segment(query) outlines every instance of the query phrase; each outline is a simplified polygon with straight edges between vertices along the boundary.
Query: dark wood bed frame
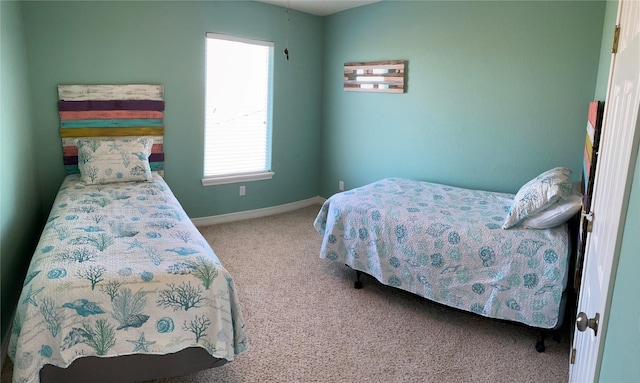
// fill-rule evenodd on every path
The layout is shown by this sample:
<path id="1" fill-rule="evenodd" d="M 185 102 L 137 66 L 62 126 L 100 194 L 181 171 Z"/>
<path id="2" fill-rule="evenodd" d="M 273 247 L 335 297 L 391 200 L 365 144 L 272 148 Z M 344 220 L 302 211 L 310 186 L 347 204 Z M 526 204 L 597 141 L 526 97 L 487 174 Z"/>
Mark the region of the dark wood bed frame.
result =
<path id="1" fill-rule="evenodd" d="M 205 349 L 197 347 L 191 347 L 172 354 L 157 355 L 143 354 L 124 355 L 116 357 L 104 358 L 93 356 L 78 358 L 68 368 L 62 368 L 46 364 L 40 371 L 40 382 L 45 383 L 120 383 L 135 382 L 184 375 L 207 369 L 221 366 L 227 363 L 226 359 L 213 358 Z"/>

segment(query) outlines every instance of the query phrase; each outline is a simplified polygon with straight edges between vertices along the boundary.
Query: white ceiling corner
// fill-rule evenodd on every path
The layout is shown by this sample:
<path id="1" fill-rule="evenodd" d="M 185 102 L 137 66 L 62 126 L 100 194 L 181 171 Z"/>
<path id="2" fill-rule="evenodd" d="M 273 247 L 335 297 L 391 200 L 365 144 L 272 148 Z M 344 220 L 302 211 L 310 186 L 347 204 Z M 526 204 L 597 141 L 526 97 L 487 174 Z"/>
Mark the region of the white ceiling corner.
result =
<path id="1" fill-rule="evenodd" d="M 349 9 L 377 2 L 382 0 L 257 0 L 257 1 L 292 9 L 319 16 L 326 16 Z"/>

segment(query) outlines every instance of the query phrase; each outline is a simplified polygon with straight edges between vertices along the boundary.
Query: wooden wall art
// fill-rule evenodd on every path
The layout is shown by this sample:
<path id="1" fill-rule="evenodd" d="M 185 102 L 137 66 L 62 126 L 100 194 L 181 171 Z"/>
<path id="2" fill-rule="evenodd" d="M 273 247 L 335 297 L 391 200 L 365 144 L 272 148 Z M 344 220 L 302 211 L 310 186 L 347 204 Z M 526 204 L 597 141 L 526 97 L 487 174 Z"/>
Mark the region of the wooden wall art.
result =
<path id="1" fill-rule="evenodd" d="M 344 64 L 344 91 L 399 93 L 404 93 L 405 89 L 405 69 L 406 61 L 400 60 L 395 60 L 391 61 L 363 62 L 350 62 Z"/>

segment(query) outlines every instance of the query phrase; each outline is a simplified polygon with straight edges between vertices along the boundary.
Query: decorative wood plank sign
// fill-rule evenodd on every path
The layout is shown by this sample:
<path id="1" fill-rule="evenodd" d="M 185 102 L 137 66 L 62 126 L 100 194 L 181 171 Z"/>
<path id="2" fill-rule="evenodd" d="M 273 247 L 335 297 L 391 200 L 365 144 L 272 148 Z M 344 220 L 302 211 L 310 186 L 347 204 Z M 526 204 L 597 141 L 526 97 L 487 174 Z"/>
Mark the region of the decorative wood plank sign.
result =
<path id="1" fill-rule="evenodd" d="M 398 93 L 404 93 L 405 85 L 405 69 L 406 61 L 400 60 L 394 60 L 390 61 L 364 62 L 350 62 L 344 64 L 344 91 Z"/>

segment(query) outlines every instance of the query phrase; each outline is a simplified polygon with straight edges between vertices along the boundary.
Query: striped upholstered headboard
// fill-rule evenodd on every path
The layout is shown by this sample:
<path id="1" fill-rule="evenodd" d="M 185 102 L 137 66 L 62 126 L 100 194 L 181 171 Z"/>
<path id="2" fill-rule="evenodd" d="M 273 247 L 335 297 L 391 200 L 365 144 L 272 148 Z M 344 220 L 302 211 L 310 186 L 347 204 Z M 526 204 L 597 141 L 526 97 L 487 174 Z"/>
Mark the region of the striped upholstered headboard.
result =
<path id="1" fill-rule="evenodd" d="M 63 148 L 63 156 L 66 174 L 72 174 L 79 173 L 78 164 L 78 152 L 75 141 L 80 138 L 100 138 L 146 136 L 153 139 L 153 146 L 149 160 L 152 171 L 162 172 L 164 168 L 164 152 L 163 147 L 164 125 L 163 120 L 165 104 L 164 99 L 164 90 L 162 85 L 140 84 L 128 85 L 58 85 L 58 107 L 60 119 L 60 132 Z"/>
<path id="2" fill-rule="evenodd" d="M 589 105 L 586 137 L 584 151 L 583 164 L 583 168 L 581 180 L 581 189 L 583 196 L 583 214 L 580 220 L 578 239 L 578 244 L 577 257 L 574 278 L 574 289 L 577 293 L 580 289 L 582 270 L 582 265 L 586 248 L 586 242 L 590 220 L 591 206 L 599 148 L 600 139 L 602 131 L 602 123 L 604 111 L 604 102 L 598 101 L 592 101 Z"/>
<path id="3" fill-rule="evenodd" d="M 604 102 L 594 101 L 589 103 L 587 130 L 584 153 L 583 172 L 581 182 L 583 197 L 583 207 L 585 214 L 590 212 L 595 172 L 597 162 L 601 132 L 604 107 Z"/>

